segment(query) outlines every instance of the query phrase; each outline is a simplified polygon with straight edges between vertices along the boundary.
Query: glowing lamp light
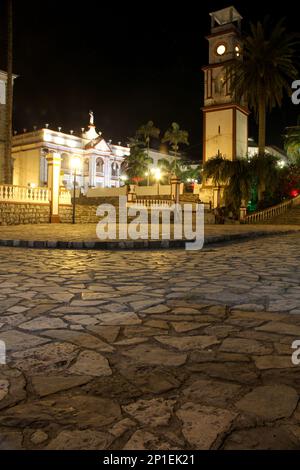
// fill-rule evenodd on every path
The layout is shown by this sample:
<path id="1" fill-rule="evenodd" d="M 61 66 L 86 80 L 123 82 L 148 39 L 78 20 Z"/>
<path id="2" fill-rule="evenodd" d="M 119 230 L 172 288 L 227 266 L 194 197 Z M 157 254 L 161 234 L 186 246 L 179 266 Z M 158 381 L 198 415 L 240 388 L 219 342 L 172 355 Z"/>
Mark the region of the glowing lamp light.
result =
<path id="1" fill-rule="evenodd" d="M 73 157 L 71 160 L 70 165 L 71 163 L 71 169 L 75 171 L 79 170 L 81 165 L 81 159 L 78 157 Z"/>
<path id="2" fill-rule="evenodd" d="M 290 192 L 291 197 L 295 198 L 296 197 L 300 194 L 300 190 L 295 189 Z"/>
<path id="3" fill-rule="evenodd" d="M 235 53 L 238 58 L 240 55 L 240 48 L 237 44 L 237 46 L 235 46 Z"/>
<path id="4" fill-rule="evenodd" d="M 159 168 L 155 168 L 151 170 L 152 173 L 156 181 L 158 181 L 162 178 L 162 174 L 160 169 Z"/>
<path id="5" fill-rule="evenodd" d="M 277 164 L 280 169 L 281 167 L 281 169 L 285 167 L 286 166 L 286 162 L 284 160 L 280 160 Z"/>
<path id="6" fill-rule="evenodd" d="M 128 179 L 129 178 L 125 175 L 123 175 L 119 178 L 124 182 L 126 182 Z"/>

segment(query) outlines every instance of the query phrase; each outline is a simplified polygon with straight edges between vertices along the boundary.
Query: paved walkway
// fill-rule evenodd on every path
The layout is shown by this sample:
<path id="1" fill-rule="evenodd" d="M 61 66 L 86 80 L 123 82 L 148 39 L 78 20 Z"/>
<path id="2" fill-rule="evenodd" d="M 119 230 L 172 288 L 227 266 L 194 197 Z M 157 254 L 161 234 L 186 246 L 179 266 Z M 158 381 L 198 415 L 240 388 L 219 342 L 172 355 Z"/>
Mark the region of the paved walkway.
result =
<path id="1" fill-rule="evenodd" d="M 25 246 L 43 248 L 69 248 L 76 249 L 87 248 L 91 249 L 116 248 L 148 248 L 185 247 L 185 240 L 177 240 L 169 242 L 165 240 L 161 241 L 144 241 L 138 240 L 134 242 L 130 240 L 126 241 L 101 242 L 97 237 L 95 224 L 74 225 L 68 224 L 49 224 L 45 225 L 30 225 L 8 226 L 0 226 L 0 246 Z M 270 234 L 276 234 L 296 232 L 300 232 L 300 225 L 205 225 L 205 244 L 229 241 L 240 239 L 249 239 Z"/>
<path id="2" fill-rule="evenodd" d="M 300 236 L 294 234 L 205 249 L 200 252 L 173 251 L 119 252 L 32 250 L 17 248 L 0 248 L 0 339 L 6 343 L 8 365 L 0 367 L 0 449 L 161 449 L 300 449 L 300 367 L 291 363 L 292 342 L 300 339 Z"/>

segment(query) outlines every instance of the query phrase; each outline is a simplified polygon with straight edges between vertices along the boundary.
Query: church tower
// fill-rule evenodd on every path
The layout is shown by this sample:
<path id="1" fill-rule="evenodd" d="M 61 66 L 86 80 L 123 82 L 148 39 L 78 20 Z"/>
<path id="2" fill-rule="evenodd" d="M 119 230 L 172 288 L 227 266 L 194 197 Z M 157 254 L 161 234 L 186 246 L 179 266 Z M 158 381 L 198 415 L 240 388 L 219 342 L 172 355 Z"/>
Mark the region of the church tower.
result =
<path id="1" fill-rule="evenodd" d="M 218 155 L 233 161 L 236 157 L 245 157 L 248 151 L 248 117 L 249 113 L 245 101 L 237 102 L 230 90 L 230 84 L 226 76 L 226 66 L 233 60 L 242 60 L 241 29 L 242 17 L 233 6 L 211 13 L 211 33 L 207 38 L 209 45 L 209 65 L 203 68 L 205 79 L 203 118 L 203 162 Z"/>

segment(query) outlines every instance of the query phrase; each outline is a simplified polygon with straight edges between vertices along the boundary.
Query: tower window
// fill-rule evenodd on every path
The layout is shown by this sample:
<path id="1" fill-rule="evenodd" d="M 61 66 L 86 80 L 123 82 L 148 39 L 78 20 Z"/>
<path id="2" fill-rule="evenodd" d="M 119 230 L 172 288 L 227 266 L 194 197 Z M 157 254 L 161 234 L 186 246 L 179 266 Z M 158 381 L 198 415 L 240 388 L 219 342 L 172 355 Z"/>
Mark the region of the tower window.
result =
<path id="1" fill-rule="evenodd" d="M 218 132 L 220 136 L 221 130 L 221 126 L 219 124 L 218 128 Z"/>

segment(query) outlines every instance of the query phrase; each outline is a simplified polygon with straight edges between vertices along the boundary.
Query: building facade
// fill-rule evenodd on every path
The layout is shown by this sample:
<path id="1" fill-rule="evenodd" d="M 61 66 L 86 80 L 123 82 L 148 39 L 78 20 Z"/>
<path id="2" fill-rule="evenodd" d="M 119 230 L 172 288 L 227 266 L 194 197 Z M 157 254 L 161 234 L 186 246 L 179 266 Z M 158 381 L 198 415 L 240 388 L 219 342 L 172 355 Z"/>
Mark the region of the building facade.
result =
<path id="1" fill-rule="evenodd" d="M 125 156 L 129 154 L 129 148 L 119 145 L 114 145 L 111 141 L 107 142 L 96 130 L 92 113 L 87 131 L 83 130 L 82 135 L 77 136 L 72 133 L 67 134 L 60 131 L 56 131 L 45 128 L 32 132 L 27 132 L 13 137 L 14 184 L 20 186 L 34 185 L 42 187 L 48 184 L 47 165 L 47 153 L 55 153 L 61 156 L 61 184 L 68 188 L 72 187 L 73 182 L 72 169 L 72 158 L 80 157 L 80 167 L 77 172 L 78 186 L 86 190 L 90 187 L 116 187 L 120 186 L 121 166 Z"/>
<path id="2" fill-rule="evenodd" d="M 130 154 L 129 146 L 116 145 L 104 139 L 101 133 L 96 131 L 93 114 L 91 111 L 88 131 L 83 130 L 79 137 L 72 132 L 68 134 L 52 130 L 48 127 L 30 132 L 14 135 L 13 139 L 14 185 L 21 186 L 36 186 L 43 187 L 48 184 L 47 165 L 47 155 L 52 152 L 61 156 L 61 185 L 70 190 L 73 186 L 72 158 L 80 157 L 80 167 L 77 173 L 77 184 L 85 194 L 89 188 L 110 188 L 119 187 L 123 184 L 122 180 L 121 167 L 125 157 Z M 157 168 L 159 160 L 166 159 L 172 161 L 175 157 L 166 152 L 150 149 L 149 155 L 153 162 L 148 169 Z"/>

